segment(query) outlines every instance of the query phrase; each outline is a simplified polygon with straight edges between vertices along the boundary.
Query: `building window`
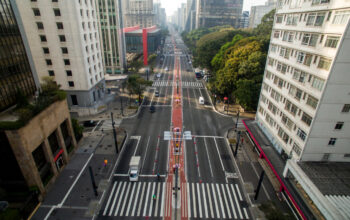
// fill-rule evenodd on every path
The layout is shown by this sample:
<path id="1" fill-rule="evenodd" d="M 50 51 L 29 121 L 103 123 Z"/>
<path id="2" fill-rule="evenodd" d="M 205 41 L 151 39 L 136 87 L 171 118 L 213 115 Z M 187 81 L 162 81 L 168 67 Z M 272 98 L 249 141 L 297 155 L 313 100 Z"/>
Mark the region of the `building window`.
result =
<path id="1" fill-rule="evenodd" d="M 75 95 L 71 95 L 72 106 L 73 105 L 78 105 L 78 103 L 77 96 Z"/>
<path id="2" fill-rule="evenodd" d="M 37 28 L 40 30 L 44 29 L 44 26 L 42 22 L 36 22 Z"/>
<path id="3" fill-rule="evenodd" d="M 60 42 L 65 42 L 66 40 L 65 35 L 59 35 L 59 38 Z"/>
<path id="4" fill-rule="evenodd" d="M 49 53 L 49 48 L 45 47 L 43 49 L 42 47 L 44 54 L 49 54 L 50 52 Z"/>
<path id="5" fill-rule="evenodd" d="M 61 48 L 62 54 L 68 54 L 68 50 L 67 47 L 63 47 Z"/>
<path id="6" fill-rule="evenodd" d="M 33 9 L 34 16 L 40 16 L 40 10 L 37 8 L 33 8 L 32 11 Z"/>
<path id="7" fill-rule="evenodd" d="M 301 152 L 301 148 L 295 143 L 294 142 L 292 150 L 299 156 L 300 156 Z"/>
<path id="8" fill-rule="evenodd" d="M 344 154 L 344 157 L 348 157 L 346 158 L 350 157 L 350 154 Z"/>
<path id="9" fill-rule="evenodd" d="M 47 42 L 46 36 L 44 35 L 40 35 L 40 38 L 41 42 Z"/>
<path id="10" fill-rule="evenodd" d="M 289 138 L 288 134 L 284 132 L 284 130 L 280 127 L 278 131 L 278 135 L 287 145 Z"/>
<path id="11" fill-rule="evenodd" d="M 297 62 L 305 65 L 310 66 L 312 58 L 312 55 L 311 54 L 307 54 L 303 52 L 299 52 L 297 58 Z"/>
<path id="12" fill-rule="evenodd" d="M 297 132 L 298 138 L 299 136 L 301 140 L 305 141 L 305 140 L 307 136 L 307 134 L 301 129 L 299 127 Z"/>
<path id="13" fill-rule="evenodd" d="M 280 34 L 280 31 L 274 31 L 274 36 L 273 34 L 274 38 L 279 38 Z"/>
<path id="14" fill-rule="evenodd" d="M 63 24 L 62 22 L 56 22 L 57 28 L 58 29 L 64 29 Z"/>
<path id="15" fill-rule="evenodd" d="M 320 57 L 320 59 L 317 67 L 321 69 L 329 70 L 329 69 L 331 65 L 332 60 L 331 62 L 331 60 L 323 57 Z"/>
<path id="16" fill-rule="evenodd" d="M 318 39 L 318 35 L 316 34 L 312 34 L 304 33 L 302 40 L 302 43 L 303 45 L 314 46 L 316 45 Z"/>
<path id="17" fill-rule="evenodd" d="M 320 91 L 322 91 L 324 84 L 324 80 L 317 77 L 313 77 L 313 80 L 311 86 L 316 89 Z"/>
<path id="18" fill-rule="evenodd" d="M 328 145 L 333 145 L 331 146 L 335 145 L 337 138 L 330 138 L 329 143 L 328 141 Z"/>
<path id="19" fill-rule="evenodd" d="M 52 2 L 58 2 L 58 0 L 52 0 Z"/>
<path id="20" fill-rule="evenodd" d="M 55 17 L 56 16 L 61 16 L 60 9 L 56 8 L 54 9 L 53 9 Z"/>
<path id="21" fill-rule="evenodd" d="M 282 23 L 283 19 L 283 16 L 276 16 L 276 23 Z"/>
<path id="22" fill-rule="evenodd" d="M 314 98 L 314 97 L 309 95 L 307 100 L 306 104 L 310 106 L 314 109 L 316 109 L 318 103 L 318 99 Z"/>
<path id="23" fill-rule="evenodd" d="M 47 59 L 45 60 L 47 65 L 52 65 L 52 60 L 51 59 Z"/>
<path id="24" fill-rule="evenodd" d="M 323 13 L 310 13 L 308 16 L 306 24 L 308 26 L 322 26 L 325 16 L 325 12 L 321 12 Z"/>
<path id="25" fill-rule="evenodd" d="M 69 88 L 70 87 L 74 87 L 74 82 L 72 81 L 68 81 Z"/>
<path id="26" fill-rule="evenodd" d="M 337 122 L 337 123 L 334 129 L 338 130 L 342 129 L 342 128 L 344 124 L 344 122 Z"/>
<path id="27" fill-rule="evenodd" d="M 55 76 L 54 71 L 52 70 L 48 70 L 49 77 L 50 76 Z"/>
<path id="28" fill-rule="evenodd" d="M 64 65 L 70 65 L 70 60 L 68 59 L 64 59 Z"/>
<path id="29" fill-rule="evenodd" d="M 310 126 L 312 121 L 312 117 L 307 114 L 304 112 L 303 113 L 301 120 L 307 124 L 309 126 Z"/>
<path id="30" fill-rule="evenodd" d="M 325 43 L 325 47 L 336 48 L 338 43 L 340 39 L 340 37 L 331 36 L 327 36 L 326 42 Z"/>
<path id="31" fill-rule="evenodd" d="M 342 112 L 346 112 L 346 113 L 350 111 L 350 104 L 344 104 L 342 111 Z"/>
<path id="32" fill-rule="evenodd" d="M 66 75 L 68 76 L 72 76 L 72 71 L 70 70 L 66 70 Z"/>
<path id="33" fill-rule="evenodd" d="M 325 4 L 330 2 L 330 0 L 312 0 L 312 5 L 323 4 Z"/>
<path id="34" fill-rule="evenodd" d="M 350 16 L 350 10 L 346 10 L 348 11 L 339 11 L 335 12 L 334 19 L 333 17 L 333 22 L 331 23 L 336 24 L 347 24 L 348 20 Z"/>

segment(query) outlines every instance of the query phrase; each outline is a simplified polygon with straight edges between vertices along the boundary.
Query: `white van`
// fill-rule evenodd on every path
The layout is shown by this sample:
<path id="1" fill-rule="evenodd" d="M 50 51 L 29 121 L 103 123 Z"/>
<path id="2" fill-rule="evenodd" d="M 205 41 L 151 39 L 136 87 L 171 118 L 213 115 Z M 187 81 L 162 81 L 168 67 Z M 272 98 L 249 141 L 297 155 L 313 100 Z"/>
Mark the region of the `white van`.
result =
<path id="1" fill-rule="evenodd" d="M 205 105 L 204 104 L 204 99 L 201 95 L 199 98 L 199 104 Z"/>

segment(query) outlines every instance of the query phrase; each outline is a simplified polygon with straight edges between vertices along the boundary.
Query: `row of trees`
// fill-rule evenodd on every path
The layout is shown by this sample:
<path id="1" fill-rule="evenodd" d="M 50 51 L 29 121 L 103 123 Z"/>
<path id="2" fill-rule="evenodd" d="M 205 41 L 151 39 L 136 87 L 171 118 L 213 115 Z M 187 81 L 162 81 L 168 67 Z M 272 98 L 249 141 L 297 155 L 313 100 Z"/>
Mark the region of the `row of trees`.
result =
<path id="1" fill-rule="evenodd" d="M 206 29 L 201 29 L 195 30 L 189 33 L 183 33 L 182 36 L 185 42 L 192 52 L 194 58 L 193 65 L 208 69 L 212 76 L 208 84 L 209 90 L 220 98 L 229 97 L 230 102 L 235 102 L 239 104 L 247 110 L 256 110 L 258 99 L 263 75 L 273 21 L 275 11 L 274 10 L 262 17 L 262 23 L 256 28 L 252 30 L 238 30 L 224 26 Z"/>

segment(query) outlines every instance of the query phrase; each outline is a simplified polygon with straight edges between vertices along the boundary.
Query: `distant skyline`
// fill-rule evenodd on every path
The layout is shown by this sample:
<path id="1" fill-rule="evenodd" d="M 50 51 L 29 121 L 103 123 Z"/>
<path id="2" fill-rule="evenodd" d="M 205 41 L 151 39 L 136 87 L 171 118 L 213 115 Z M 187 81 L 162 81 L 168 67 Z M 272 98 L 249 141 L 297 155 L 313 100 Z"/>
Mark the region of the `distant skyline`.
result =
<path id="1" fill-rule="evenodd" d="M 186 0 L 154 0 L 155 4 L 156 2 L 160 2 L 161 3 L 161 7 L 165 8 L 167 16 L 171 16 L 177 9 L 181 7 L 181 3 L 185 3 L 188 1 Z M 243 11 L 250 11 L 251 6 L 260 5 L 264 5 L 267 0 L 244 0 L 243 9 Z"/>

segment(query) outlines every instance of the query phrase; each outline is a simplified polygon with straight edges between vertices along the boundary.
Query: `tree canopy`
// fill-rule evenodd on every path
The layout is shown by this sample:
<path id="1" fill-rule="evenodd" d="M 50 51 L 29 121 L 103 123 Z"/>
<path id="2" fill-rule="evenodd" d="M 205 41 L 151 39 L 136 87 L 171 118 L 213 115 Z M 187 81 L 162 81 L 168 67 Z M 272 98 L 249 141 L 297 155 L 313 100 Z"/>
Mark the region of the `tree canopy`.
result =
<path id="1" fill-rule="evenodd" d="M 147 87 L 152 85 L 152 81 L 148 81 L 145 79 L 139 76 L 140 75 L 132 74 L 134 75 L 130 75 L 127 80 L 127 85 L 126 85 L 128 90 L 131 94 L 135 94 L 138 95 L 139 100 L 139 104 L 141 104 L 141 99 L 142 95 L 146 89 Z"/>

